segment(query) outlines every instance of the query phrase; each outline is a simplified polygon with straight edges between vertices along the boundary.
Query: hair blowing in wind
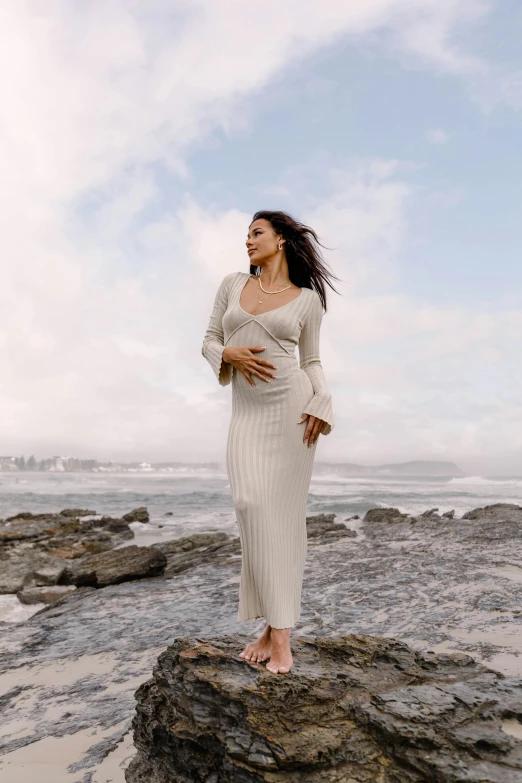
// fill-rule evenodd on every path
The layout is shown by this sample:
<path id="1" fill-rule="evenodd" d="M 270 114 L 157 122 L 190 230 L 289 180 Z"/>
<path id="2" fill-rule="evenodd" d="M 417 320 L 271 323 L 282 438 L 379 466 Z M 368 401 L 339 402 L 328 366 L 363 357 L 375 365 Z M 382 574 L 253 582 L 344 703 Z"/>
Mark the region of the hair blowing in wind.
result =
<path id="1" fill-rule="evenodd" d="M 308 288 L 315 289 L 320 298 L 323 307 L 326 313 L 327 303 L 325 283 L 338 293 L 331 281 L 332 279 L 339 280 L 327 267 L 327 263 L 322 256 L 320 248 L 327 246 L 322 245 L 315 231 L 310 227 L 296 220 L 290 215 L 283 211 L 275 211 L 263 210 L 255 213 L 252 220 L 265 219 L 271 224 L 274 232 L 281 235 L 286 241 L 285 246 L 286 258 L 291 282 L 301 288 Z M 258 274 L 259 268 L 255 265 L 250 265 L 251 274 Z"/>

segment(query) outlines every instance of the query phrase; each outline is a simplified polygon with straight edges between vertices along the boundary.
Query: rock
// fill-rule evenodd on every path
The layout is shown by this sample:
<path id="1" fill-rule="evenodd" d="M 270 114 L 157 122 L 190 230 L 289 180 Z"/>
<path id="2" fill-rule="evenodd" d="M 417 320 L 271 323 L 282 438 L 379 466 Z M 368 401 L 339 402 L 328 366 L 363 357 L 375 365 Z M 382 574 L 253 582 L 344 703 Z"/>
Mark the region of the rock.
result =
<path id="1" fill-rule="evenodd" d="M 46 532 L 46 528 L 41 524 L 31 524 L 29 520 L 26 525 L 21 525 L 19 519 L 15 522 L 5 522 L 0 525 L 0 547 L 4 549 L 9 546 L 16 545 L 20 542 L 36 540 L 37 541 L 49 537 L 49 533 Z"/>
<path id="2" fill-rule="evenodd" d="M 442 518 L 453 519 L 455 514 L 455 510 L 451 510 L 442 514 Z"/>
<path id="3" fill-rule="evenodd" d="M 240 557 L 240 540 L 220 531 L 190 535 L 176 540 L 139 548 L 142 553 L 151 550 L 149 555 L 142 554 L 130 559 L 130 554 L 138 547 L 113 548 L 135 535 L 129 527 L 129 516 L 147 514 L 145 507 L 133 511 L 121 518 L 103 516 L 99 519 L 80 519 L 60 514 L 18 515 L 0 527 L 0 556 L 4 552 L 0 584 L 0 593 L 17 593 L 25 588 L 55 584 L 84 584 L 98 587 L 123 581 L 160 575 L 167 578 L 203 564 L 224 567 Z M 306 517 L 308 537 L 312 544 L 328 543 L 338 539 L 356 537 L 356 532 L 335 521 L 335 514 L 319 514 Z M 163 569 L 156 559 L 158 551 L 166 558 Z M 109 557 L 96 560 L 91 557 L 107 553 Z"/>
<path id="4" fill-rule="evenodd" d="M 124 538 L 128 539 L 134 537 L 133 531 L 129 529 L 129 522 L 121 518 L 115 518 L 108 516 L 102 516 L 101 519 L 92 521 L 93 527 L 100 527 L 110 533 L 124 535 Z"/>
<path id="5" fill-rule="evenodd" d="M 27 588 L 17 593 L 18 598 L 22 604 L 29 604 L 44 603 L 48 604 L 55 603 L 77 589 L 75 585 L 63 586 L 51 585 L 53 586 L 47 586 Z"/>
<path id="6" fill-rule="evenodd" d="M 410 517 L 406 514 L 401 513 L 398 509 L 391 507 L 389 508 L 375 508 L 367 511 L 364 518 L 364 522 L 369 523 L 377 522 L 378 523 L 403 521 L 406 520 L 410 520 Z"/>
<path id="7" fill-rule="evenodd" d="M 522 506 L 514 504 L 501 503 L 491 505 L 481 508 L 477 508 L 467 512 L 462 517 L 462 519 L 469 519 L 471 520 L 483 517 L 488 517 L 494 520 L 518 521 L 520 518 L 520 513 L 522 510 Z"/>
<path id="8" fill-rule="evenodd" d="M 358 520 L 360 518 L 357 514 L 345 519 L 345 521 Z"/>
<path id="9" fill-rule="evenodd" d="M 151 547 L 166 555 L 167 562 L 164 573 L 167 578 L 205 563 L 215 566 L 228 565 L 231 558 L 238 558 L 240 554 L 240 539 L 221 532 L 196 534 L 166 542 L 152 544 Z"/>
<path id="10" fill-rule="evenodd" d="M 35 586 L 42 583 L 36 575 L 40 573 L 50 578 L 55 574 L 57 582 L 64 569 L 64 561 L 59 559 L 48 553 L 32 549 L 20 549 L 2 553 L 2 564 L 0 570 L 0 594 L 17 593 L 26 587 Z"/>
<path id="11" fill-rule="evenodd" d="M 56 557 L 66 560 L 76 559 L 89 552 L 89 550 L 86 545 L 81 542 L 77 542 L 68 547 L 66 546 L 54 547 L 50 548 L 49 552 Z M 93 549 L 98 549 L 98 545 L 96 545 Z"/>
<path id="12" fill-rule="evenodd" d="M 60 584 L 73 584 L 79 586 L 92 586 L 97 588 L 130 580 L 153 577 L 163 574 L 167 561 L 166 555 L 152 547 L 141 547 L 133 545 L 127 547 L 84 557 L 79 561 L 66 567 L 60 580 Z"/>
<path id="13" fill-rule="evenodd" d="M 56 518 L 60 515 L 59 514 L 51 513 L 44 513 L 34 514 L 30 512 L 24 511 L 26 512 L 20 512 L 13 516 L 6 518 L 5 522 L 15 521 L 34 520 Z"/>
<path id="14" fill-rule="evenodd" d="M 128 522 L 132 522 L 137 521 L 143 523 L 149 523 L 149 516 L 148 511 L 146 507 L 139 507 L 128 513 L 123 515 L 123 519 Z"/>
<path id="15" fill-rule="evenodd" d="M 434 508 L 428 510 L 424 512 L 419 516 L 423 517 L 427 517 L 440 516 L 435 512 L 438 512 L 439 508 Z"/>
<path id="16" fill-rule="evenodd" d="M 165 516 L 172 516 L 173 514 L 173 512 L 169 511 L 165 513 Z"/>
<path id="17" fill-rule="evenodd" d="M 168 555 L 194 551 L 195 550 L 209 547 L 217 544 L 222 545 L 229 542 L 232 537 L 225 533 L 220 531 L 205 533 L 199 533 L 166 542 L 156 543 L 151 546 L 158 549 Z"/>
<path id="18" fill-rule="evenodd" d="M 34 514 L 23 512 L 0 523 L 0 558 L 2 562 L 0 573 L 0 593 L 17 593 L 25 587 L 57 584 L 67 561 L 78 559 L 85 555 L 106 551 L 135 536 L 126 520 L 107 517 L 100 519 L 83 519 L 92 512 L 79 509 L 65 509 L 58 514 L 54 513 Z M 79 518 L 71 515 L 77 511 L 81 512 Z"/>
<path id="19" fill-rule="evenodd" d="M 62 575 L 66 565 L 61 561 L 57 560 L 54 564 L 35 569 L 33 572 L 33 576 L 36 586 L 42 586 L 57 585 L 59 580 Z"/>
<path id="20" fill-rule="evenodd" d="M 356 532 L 348 528 L 341 522 L 337 523 L 334 521 L 336 514 L 319 514 L 306 517 L 307 527 L 307 535 L 308 539 L 320 538 L 325 542 L 344 537 L 348 537 L 352 538 L 357 536 Z"/>
<path id="21" fill-rule="evenodd" d="M 150 548 L 160 551 L 167 557 L 167 564 L 163 575 L 168 578 L 204 564 L 220 567 L 228 566 L 239 559 L 241 552 L 240 541 L 238 537 L 233 537 L 223 532 L 213 532 L 196 534 L 167 542 L 153 543 Z M 335 514 L 319 514 L 306 518 L 307 524 L 307 535 L 311 544 L 321 544 L 345 537 L 352 538 L 357 536 L 356 532 L 347 528 L 341 523 L 334 522 Z"/>
<path id="22" fill-rule="evenodd" d="M 163 575 L 168 578 L 204 564 L 220 567 L 228 566 L 239 559 L 241 554 L 240 541 L 238 537 L 233 537 L 223 532 L 213 532 L 196 534 L 167 542 L 153 543 L 150 548 L 161 552 L 167 557 L 167 564 Z M 352 538 L 357 536 L 356 532 L 347 528 L 341 523 L 334 522 L 335 514 L 321 514 L 307 517 L 307 535 L 311 544 L 323 544 L 345 537 Z"/>
<path id="23" fill-rule="evenodd" d="M 60 513 L 61 516 L 72 517 L 94 516 L 98 515 L 96 511 L 85 509 L 63 509 Z"/>
<path id="24" fill-rule="evenodd" d="M 169 578 L 143 578 L 102 588 L 80 587 L 53 605 L 39 604 L 36 613 L 24 622 L 0 625 L 0 674 L 5 685 L 0 712 L 0 753 L 7 778 L 24 747 L 33 758 L 40 748 L 51 744 L 55 763 L 53 780 L 70 779 L 72 783 L 90 783 L 121 779 L 112 757 L 123 752 L 132 754 L 130 723 L 136 711 L 136 685 L 149 679 L 160 654 L 177 638 L 218 638 L 223 634 L 244 634 L 241 643 L 256 632 L 257 625 L 237 622 L 237 604 L 241 562 L 235 537 L 206 559 L 197 560 L 198 548 L 179 554 L 201 565 Z M 507 674 L 520 673 L 520 572 L 517 565 L 522 545 L 522 508 L 511 521 L 493 523 L 488 515 L 444 525 L 438 518 L 406 519 L 389 525 L 364 524 L 364 535 L 357 538 L 342 537 L 332 546 L 320 537 L 310 539 L 310 552 L 306 563 L 301 621 L 294 634 L 309 638 L 355 633 L 397 638 L 417 648 L 429 649 L 441 645 L 478 657 Z M 505 732 L 520 732 L 519 713 L 506 714 Z M 487 783 L 487 762 L 474 779 L 464 773 L 459 783 Z M 474 722 L 467 737 L 462 723 L 462 739 L 468 748 L 473 741 Z M 306 776 L 296 773 L 291 783 L 307 783 Z M 367 776 L 372 783 L 387 783 L 386 777 Z M 445 779 L 426 774 L 424 780 L 437 783 Z M 477 716 L 490 710 L 478 703 Z M 381 671 L 377 654 L 374 672 Z M 336 783 L 348 783 L 350 777 L 340 778 Z M 105 753 L 109 771 L 100 759 Z M 432 754 L 428 742 L 423 753 Z M 111 752 L 124 734 L 126 739 Z M 68 562 L 73 568 L 80 560 Z"/>
<path id="25" fill-rule="evenodd" d="M 328 638 L 302 638 L 294 640 L 294 667 L 289 675 L 272 675 L 263 665 L 246 663 L 237 657 L 245 640 L 233 636 L 209 640 L 180 638 L 160 654 L 152 676 L 136 690 L 136 713 L 132 722 L 137 753 L 125 772 L 126 783 L 187 783 L 191 781 L 221 783 L 368 783 L 373 780 L 382 783 L 519 783 L 522 779 L 522 740 L 503 730 L 503 719 L 522 714 L 522 677 L 503 677 L 462 654 L 433 654 L 416 652 L 403 643 L 387 638 L 354 635 Z"/>

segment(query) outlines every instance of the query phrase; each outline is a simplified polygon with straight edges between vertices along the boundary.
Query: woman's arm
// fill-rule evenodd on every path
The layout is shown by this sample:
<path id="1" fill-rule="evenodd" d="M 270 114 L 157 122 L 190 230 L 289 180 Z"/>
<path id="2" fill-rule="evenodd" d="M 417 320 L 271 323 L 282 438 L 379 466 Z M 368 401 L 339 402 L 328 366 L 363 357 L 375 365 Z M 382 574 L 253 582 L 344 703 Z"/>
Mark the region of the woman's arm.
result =
<path id="1" fill-rule="evenodd" d="M 234 273 L 225 276 L 220 284 L 216 294 L 213 309 L 210 318 L 208 327 L 204 337 L 201 353 L 208 360 L 217 378 L 220 385 L 225 386 L 231 382 L 234 367 L 223 360 L 224 342 L 224 336 L 222 322 L 223 317 L 228 305 L 228 294 L 230 281 Z"/>
<path id="2" fill-rule="evenodd" d="M 320 418 L 324 423 L 320 431 L 325 436 L 333 430 L 334 422 L 332 403 L 332 398 L 327 386 L 320 359 L 320 334 L 323 312 L 321 301 L 317 293 L 313 291 L 313 299 L 299 338 L 299 346 L 300 368 L 304 370 L 310 379 L 313 389 L 314 395 L 302 412 Z"/>

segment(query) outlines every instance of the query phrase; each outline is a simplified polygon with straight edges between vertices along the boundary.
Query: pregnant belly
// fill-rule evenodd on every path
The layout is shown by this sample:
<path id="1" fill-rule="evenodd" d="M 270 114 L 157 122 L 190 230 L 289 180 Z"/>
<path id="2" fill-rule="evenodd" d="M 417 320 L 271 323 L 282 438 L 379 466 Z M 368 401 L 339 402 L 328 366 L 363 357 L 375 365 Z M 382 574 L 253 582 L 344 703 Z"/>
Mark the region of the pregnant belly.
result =
<path id="1" fill-rule="evenodd" d="M 232 382 L 233 404 L 236 410 L 242 407 L 248 407 L 271 405 L 282 406 L 281 413 L 285 410 L 290 414 L 290 408 L 296 410 L 308 403 L 313 395 L 313 388 L 310 380 L 305 372 L 299 368 L 296 358 L 292 356 L 292 361 L 278 362 L 272 362 L 278 366 L 274 371 L 276 378 L 270 378 L 268 382 L 254 375 L 251 376 L 255 385 L 251 385 L 243 374 L 235 369 Z"/>

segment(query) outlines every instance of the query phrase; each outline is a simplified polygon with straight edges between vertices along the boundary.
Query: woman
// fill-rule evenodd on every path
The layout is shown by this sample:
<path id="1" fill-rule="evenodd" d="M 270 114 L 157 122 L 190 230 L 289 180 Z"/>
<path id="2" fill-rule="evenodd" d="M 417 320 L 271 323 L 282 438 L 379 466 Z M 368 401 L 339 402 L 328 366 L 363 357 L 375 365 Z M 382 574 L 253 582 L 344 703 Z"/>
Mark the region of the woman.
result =
<path id="1" fill-rule="evenodd" d="M 252 662 L 268 662 L 265 667 L 275 674 L 289 672 L 293 662 L 290 646 L 291 629 L 300 618 L 301 591 L 307 550 L 306 505 L 318 435 L 328 435 L 333 427 L 332 401 L 324 377 L 319 354 L 320 327 L 326 302 L 324 280 L 333 288 L 316 246 L 320 244 L 314 231 L 283 212 L 257 211 L 250 225 L 246 244 L 253 274 L 241 271 L 225 275 L 219 287 L 201 351 L 210 363 L 221 386 L 232 382 L 232 411 L 227 444 L 227 468 L 239 529 L 242 554 L 238 620 L 265 618 L 268 624 L 259 639 L 245 647 L 239 657 Z M 295 355 L 295 346 L 299 345 L 299 365 Z"/>

